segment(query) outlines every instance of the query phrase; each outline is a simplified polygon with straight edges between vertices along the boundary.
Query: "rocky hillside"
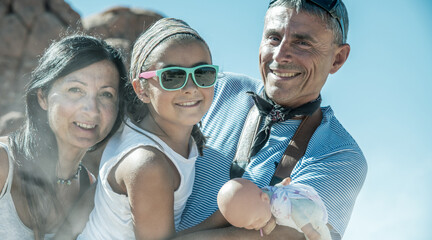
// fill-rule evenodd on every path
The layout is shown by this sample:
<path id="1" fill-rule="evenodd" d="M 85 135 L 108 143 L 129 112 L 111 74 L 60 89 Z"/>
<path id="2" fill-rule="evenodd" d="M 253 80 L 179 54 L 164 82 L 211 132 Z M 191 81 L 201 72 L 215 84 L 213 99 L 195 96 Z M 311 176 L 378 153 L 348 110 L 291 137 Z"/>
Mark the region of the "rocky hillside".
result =
<path id="1" fill-rule="evenodd" d="M 110 43 L 122 49 L 128 62 L 129 56 L 133 43 L 138 36 L 153 23 L 163 17 L 156 13 L 141 9 L 131 9 L 123 7 L 115 7 L 95 15 L 83 18 L 63 0 L 0 0 L 0 130 L 1 135 L 12 131 L 23 116 L 24 105 L 23 100 L 24 88 L 29 79 L 31 72 L 37 64 L 38 58 L 52 41 L 73 32 L 79 31 L 104 38 Z"/>

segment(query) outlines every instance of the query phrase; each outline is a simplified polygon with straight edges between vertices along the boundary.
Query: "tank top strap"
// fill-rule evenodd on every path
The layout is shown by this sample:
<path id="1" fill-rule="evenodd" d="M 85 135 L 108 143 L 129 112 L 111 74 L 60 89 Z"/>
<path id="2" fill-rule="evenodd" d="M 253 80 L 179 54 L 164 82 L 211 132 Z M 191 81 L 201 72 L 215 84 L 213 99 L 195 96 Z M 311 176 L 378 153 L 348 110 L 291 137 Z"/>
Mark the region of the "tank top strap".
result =
<path id="1" fill-rule="evenodd" d="M 9 166 L 8 176 L 6 180 L 3 188 L 0 194 L 0 198 L 4 196 L 6 193 L 10 192 L 12 186 L 13 172 L 14 163 L 11 155 L 9 149 L 9 147 L 5 144 L 1 142 L 0 143 L 0 147 L 4 149 L 6 152 L 8 156 Z"/>

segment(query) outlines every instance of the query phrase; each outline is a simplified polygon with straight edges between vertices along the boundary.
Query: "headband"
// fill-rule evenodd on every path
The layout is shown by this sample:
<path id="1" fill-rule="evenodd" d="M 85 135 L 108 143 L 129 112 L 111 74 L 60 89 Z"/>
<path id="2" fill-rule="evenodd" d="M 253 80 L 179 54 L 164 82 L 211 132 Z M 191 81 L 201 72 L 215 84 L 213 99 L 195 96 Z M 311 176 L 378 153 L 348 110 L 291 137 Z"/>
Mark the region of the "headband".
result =
<path id="1" fill-rule="evenodd" d="M 150 27 L 147 31 L 143 33 L 143 34 L 138 41 L 140 43 L 142 38 L 143 44 L 139 44 L 142 46 L 146 46 L 141 49 L 141 52 L 139 58 L 138 63 L 140 67 L 138 70 L 140 71 L 144 63 L 152 51 L 162 42 L 169 37 L 174 35 L 181 34 L 190 34 L 195 36 L 204 41 L 199 34 L 186 23 L 182 20 L 171 18 L 163 18 Z M 156 31 L 150 31 L 154 29 Z M 148 35 L 152 33 L 154 35 Z"/>

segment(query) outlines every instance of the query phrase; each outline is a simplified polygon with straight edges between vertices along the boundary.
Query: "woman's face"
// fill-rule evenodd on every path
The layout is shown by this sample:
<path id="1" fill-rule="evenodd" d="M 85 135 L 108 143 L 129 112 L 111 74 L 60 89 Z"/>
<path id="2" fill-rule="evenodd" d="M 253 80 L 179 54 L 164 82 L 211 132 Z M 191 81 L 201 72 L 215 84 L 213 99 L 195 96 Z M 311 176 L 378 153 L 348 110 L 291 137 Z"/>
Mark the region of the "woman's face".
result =
<path id="1" fill-rule="evenodd" d="M 119 90 L 119 74 L 113 63 L 107 60 L 103 60 L 92 64 L 69 74 L 55 81 L 51 88 L 45 97 L 39 89 L 38 96 L 39 104 L 47 112 L 49 124 L 56 137 L 59 147 L 64 146 L 74 148 L 79 148 L 86 149 L 94 145 L 105 138 L 111 130 L 118 114 Z"/>
<path id="2" fill-rule="evenodd" d="M 151 113 L 153 117 L 160 126 L 166 125 L 181 126 L 192 126 L 199 122 L 203 116 L 208 111 L 213 99 L 214 87 L 206 88 L 199 88 L 193 81 L 191 75 L 189 75 L 186 85 L 181 89 L 173 91 L 166 91 L 160 85 L 158 77 L 147 80 L 148 84 L 144 89 L 145 97 L 141 99 L 148 104 Z M 152 55 L 157 56 L 154 64 L 151 70 L 156 70 L 168 67 L 177 66 L 189 68 L 205 64 L 211 64 L 211 56 L 205 44 L 197 40 L 188 40 L 180 43 L 174 40 L 170 40 L 161 44 L 153 50 Z"/>

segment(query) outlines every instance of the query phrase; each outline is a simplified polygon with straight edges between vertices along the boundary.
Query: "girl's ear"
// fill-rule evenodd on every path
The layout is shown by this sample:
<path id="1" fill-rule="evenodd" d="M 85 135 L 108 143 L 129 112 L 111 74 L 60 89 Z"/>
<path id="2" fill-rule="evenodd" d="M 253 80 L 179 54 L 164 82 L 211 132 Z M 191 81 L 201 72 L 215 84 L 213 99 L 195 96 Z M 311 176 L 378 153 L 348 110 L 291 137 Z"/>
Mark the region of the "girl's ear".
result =
<path id="1" fill-rule="evenodd" d="M 145 103 L 150 103 L 150 99 L 147 93 L 147 89 L 145 87 L 143 83 L 140 79 L 135 79 L 132 81 L 132 85 L 136 94 L 141 101 Z"/>
<path id="2" fill-rule="evenodd" d="M 42 109 L 46 110 L 48 109 L 48 105 L 46 96 L 43 94 L 42 89 L 38 89 L 37 93 L 37 97 L 38 101 L 39 104 Z"/>

